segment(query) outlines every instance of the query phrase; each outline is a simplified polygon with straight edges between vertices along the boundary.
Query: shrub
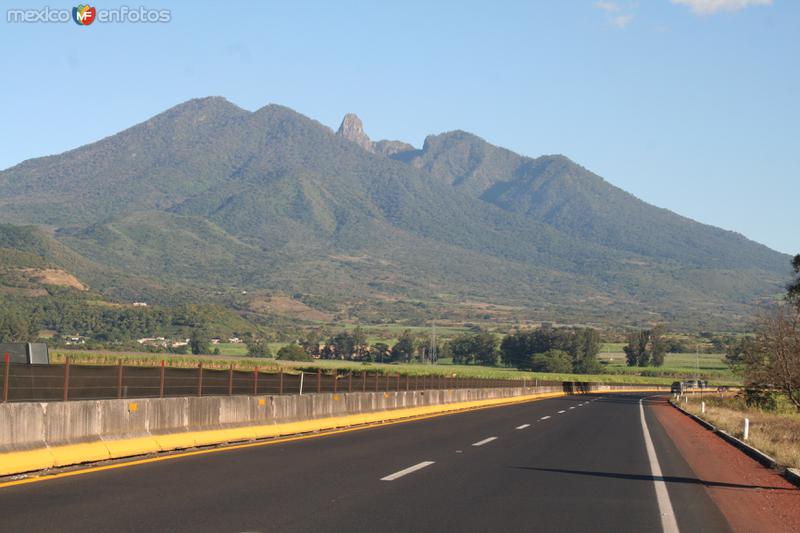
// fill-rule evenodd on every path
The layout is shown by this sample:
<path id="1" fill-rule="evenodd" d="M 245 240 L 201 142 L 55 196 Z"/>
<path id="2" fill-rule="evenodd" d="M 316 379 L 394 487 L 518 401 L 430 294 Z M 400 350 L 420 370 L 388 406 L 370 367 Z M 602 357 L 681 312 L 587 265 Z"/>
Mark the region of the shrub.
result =
<path id="1" fill-rule="evenodd" d="M 313 359 L 302 347 L 296 344 L 289 344 L 279 349 L 277 353 L 277 359 L 291 361 L 312 361 Z"/>

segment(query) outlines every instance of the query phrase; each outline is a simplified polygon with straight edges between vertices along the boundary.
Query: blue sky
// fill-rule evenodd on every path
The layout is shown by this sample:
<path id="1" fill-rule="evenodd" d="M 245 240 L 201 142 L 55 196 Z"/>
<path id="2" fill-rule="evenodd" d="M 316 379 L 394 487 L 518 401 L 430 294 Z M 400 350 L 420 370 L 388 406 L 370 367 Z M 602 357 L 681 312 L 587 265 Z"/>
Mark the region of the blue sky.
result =
<path id="1" fill-rule="evenodd" d="M 127 5 L 171 10 L 171 22 L 158 24 L 7 23 L 8 8 L 72 7 L 51 2 L 4 2 L 0 24 L 0 94 L 4 103 L 0 133 L 0 168 L 7 168 L 27 158 L 56 153 L 108 136 L 192 97 L 220 95 L 248 110 L 279 102 L 336 129 L 344 113 L 357 112 L 372 139 L 401 139 L 420 147 L 426 135 L 460 128 L 528 156 L 560 152 L 642 199 L 706 223 L 727 228 L 787 253 L 800 253 L 796 200 L 800 176 L 800 2 L 785 0 L 702 0 L 459 2 L 173 2 L 97 3 L 98 10 Z"/>

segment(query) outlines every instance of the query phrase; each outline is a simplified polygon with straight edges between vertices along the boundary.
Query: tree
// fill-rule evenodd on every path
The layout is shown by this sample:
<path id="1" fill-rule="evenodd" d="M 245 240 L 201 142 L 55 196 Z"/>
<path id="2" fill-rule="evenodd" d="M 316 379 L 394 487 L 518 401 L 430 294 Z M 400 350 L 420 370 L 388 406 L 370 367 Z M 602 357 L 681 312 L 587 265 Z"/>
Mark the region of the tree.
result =
<path id="1" fill-rule="evenodd" d="M 337 334 L 328 341 L 333 358 L 340 359 L 351 359 L 356 350 L 356 339 L 349 333 L 345 331 Z"/>
<path id="2" fill-rule="evenodd" d="M 629 334 L 627 338 L 627 343 L 623 349 L 626 355 L 627 362 L 628 366 L 636 366 L 643 367 L 651 365 L 658 366 L 663 365 L 667 344 L 663 334 L 663 328 L 659 326 L 654 327 L 656 328 L 643 330 Z"/>
<path id="3" fill-rule="evenodd" d="M 277 359 L 291 361 L 312 361 L 313 359 L 302 347 L 297 344 L 290 344 L 280 348 L 277 353 Z"/>
<path id="4" fill-rule="evenodd" d="M 574 330 L 573 334 L 575 339 L 574 343 L 575 347 L 575 351 L 571 353 L 572 359 L 573 372 L 583 374 L 599 374 L 604 372 L 603 367 L 597 359 L 600 349 L 600 337 L 598 331 L 592 328 L 584 328 L 582 329 Z"/>
<path id="5" fill-rule="evenodd" d="M 320 356 L 320 333 L 316 330 L 312 330 L 307 333 L 305 338 L 300 340 L 300 344 L 303 348 L 309 355 L 316 356 Z"/>
<path id="6" fill-rule="evenodd" d="M 391 357 L 391 349 L 388 344 L 381 342 L 373 344 L 372 349 L 374 356 L 374 360 L 378 362 L 382 363 L 387 360 Z"/>
<path id="7" fill-rule="evenodd" d="M 497 339 L 495 335 L 491 333 L 485 332 L 474 335 L 472 341 L 473 347 L 473 351 L 475 355 L 475 359 L 479 364 L 487 366 L 495 366 L 498 361 Z"/>
<path id="8" fill-rule="evenodd" d="M 741 344 L 729 359 L 743 373 L 746 387 L 758 389 L 779 389 L 800 412 L 800 308 L 790 305 L 782 305 L 763 315 L 758 322 L 755 339 Z"/>
<path id="9" fill-rule="evenodd" d="M 391 360 L 399 362 L 410 362 L 415 352 L 415 343 L 414 338 L 410 330 L 405 330 L 401 335 L 396 343 L 391 350 Z"/>
<path id="10" fill-rule="evenodd" d="M 453 362 L 457 364 L 469 364 L 475 361 L 472 339 L 471 334 L 463 334 L 453 338 L 450 342 L 450 348 L 453 358 Z"/>
<path id="11" fill-rule="evenodd" d="M 32 317 L 25 317 L 21 314 L 13 310 L 0 310 L 0 342 L 28 342 L 34 339 L 37 335 L 39 329 Z"/>
<path id="12" fill-rule="evenodd" d="M 194 328 L 191 332 L 189 346 L 192 354 L 203 354 L 208 353 L 208 349 L 210 341 L 210 336 L 204 329 L 198 328 Z"/>
<path id="13" fill-rule="evenodd" d="M 502 360 L 505 365 L 523 369 L 531 368 L 531 355 L 544 353 L 550 350 L 557 350 L 567 353 L 571 358 L 573 367 L 587 373 L 602 373 L 602 367 L 596 359 L 600 348 L 600 336 L 596 329 L 588 328 L 561 328 L 544 327 L 531 331 L 514 333 L 505 337 L 500 346 Z"/>
<path id="14" fill-rule="evenodd" d="M 247 353 L 248 357 L 266 358 L 271 356 L 271 354 L 268 343 L 263 339 L 255 339 L 255 338 L 248 341 L 247 344 L 248 351 Z"/>
<path id="15" fill-rule="evenodd" d="M 552 373 L 572 373 L 572 361 L 571 357 L 567 352 L 560 350 L 548 350 L 547 352 L 535 354 L 531 357 L 531 367 L 534 371 Z"/>
<path id="16" fill-rule="evenodd" d="M 754 338 L 755 337 L 747 336 L 728 346 L 725 358 L 726 362 L 733 371 L 739 373 L 743 371 L 745 362 L 749 356 L 751 354 L 757 351 L 757 345 Z"/>
<path id="17" fill-rule="evenodd" d="M 369 346 L 367 340 L 367 336 L 359 324 L 354 330 L 352 334 L 353 354 L 356 360 L 363 360 L 368 353 Z"/>
<path id="18" fill-rule="evenodd" d="M 650 331 L 650 357 L 652 365 L 658 367 L 663 366 L 666 352 L 666 342 L 663 333 L 663 329 L 661 326 L 657 326 Z"/>
<path id="19" fill-rule="evenodd" d="M 794 273 L 794 278 L 787 288 L 787 296 L 790 302 L 794 303 L 800 309 L 800 253 L 792 259 L 792 266 Z"/>

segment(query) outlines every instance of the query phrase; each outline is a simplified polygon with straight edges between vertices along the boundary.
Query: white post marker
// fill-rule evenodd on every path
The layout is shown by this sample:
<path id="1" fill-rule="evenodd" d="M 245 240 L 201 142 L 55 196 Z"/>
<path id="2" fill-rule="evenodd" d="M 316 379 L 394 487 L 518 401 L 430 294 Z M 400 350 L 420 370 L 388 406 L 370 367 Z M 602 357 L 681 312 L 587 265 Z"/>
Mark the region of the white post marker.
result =
<path id="1" fill-rule="evenodd" d="M 392 481 L 409 474 L 427 467 L 435 463 L 433 461 L 425 461 L 386 476 L 380 479 L 382 481 Z"/>
<path id="2" fill-rule="evenodd" d="M 303 391 L 304 372 L 301 372 L 300 382 L 299 391 L 299 395 L 302 395 Z"/>
<path id="3" fill-rule="evenodd" d="M 743 440 L 748 440 L 749 438 L 749 418 L 744 418 L 744 423 Z"/>
<path id="4" fill-rule="evenodd" d="M 477 447 L 482 446 L 497 439 L 499 437 L 494 436 L 482 440 L 472 444 L 472 446 Z"/>
<path id="5" fill-rule="evenodd" d="M 701 413 L 704 414 L 705 414 L 705 401 L 701 402 Z"/>
<path id="6" fill-rule="evenodd" d="M 668 492 L 657 457 L 653 443 L 648 429 L 643 406 L 643 398 L 641 398 L 639 403 L 640 409 L 640 418 L 648 457 L 652 476 L 654 480 L 655 489 L 659 511 L 661 516 L 662 529 L 664 533 L 679 533 L 679 529 L 677 523 L 674 511 L 670 500 Z"/>

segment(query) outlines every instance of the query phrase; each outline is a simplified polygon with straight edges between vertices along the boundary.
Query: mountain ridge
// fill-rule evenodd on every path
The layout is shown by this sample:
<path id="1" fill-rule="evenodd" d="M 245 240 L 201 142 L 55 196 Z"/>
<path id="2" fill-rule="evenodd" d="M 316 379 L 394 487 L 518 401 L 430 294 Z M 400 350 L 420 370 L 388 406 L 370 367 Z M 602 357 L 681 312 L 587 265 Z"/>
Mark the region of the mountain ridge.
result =
<path id="1" fill-rule="evenodd" d="M 563 156 L 524 157 L 461 130 L 428 136 L 420 150 L 399 141 L 370 141 L 358 116 L 347 116 L 338 132 L 285 106 L 270 104 L 255 111 L 246 111 L 218 96 L 187 101 L 105 139 L 60 154 L 28 160 L 0 173 L 0 222 L 53 227 L 56 241 L 91 262 L 118 272 L 122 280 L 108 295 L 136 295 L 136 288 L 123 277 L 158 280 L 154 284 L 204 291 L 243 288 L 330 295 L 341 302 L 397 297 L 461 300 L 467 297 L 526 306 L 542 316 L 560 314 L 602 316 L 612 309 L 616 322 L 655 315 L 667 319 L 684 313 L 742 316 L 753 304 L 778 293 L 789 258 L 752 241 L 647 204 Z M 590 310 L 585 302 L 602 302 Z"/>

